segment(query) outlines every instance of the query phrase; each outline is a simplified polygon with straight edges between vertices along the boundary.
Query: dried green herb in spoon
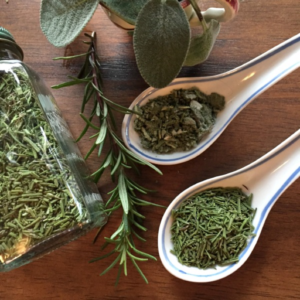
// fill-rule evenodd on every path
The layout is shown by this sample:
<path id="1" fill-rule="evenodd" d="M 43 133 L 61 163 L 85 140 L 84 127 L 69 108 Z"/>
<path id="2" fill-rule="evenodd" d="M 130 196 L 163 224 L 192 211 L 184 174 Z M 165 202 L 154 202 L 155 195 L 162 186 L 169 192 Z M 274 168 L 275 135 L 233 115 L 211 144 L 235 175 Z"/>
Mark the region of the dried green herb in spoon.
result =
<path id="1" fill-rule="evenodd" d="M 177 151 L 187 151 L 197 146 L 204 136 L 208 134 L 214 125 L 217 113 L 224 108 L 225 102 L 225 98 L 217 93 L 213 93 L 208 96 L 196 88 L 191 89 L 185 89 L 173 90 L 170 94 L 151 99 L 144 105 L 140 107 L 136 105 L 135 110 L 139 113 L 134 122 L 134 128 L 138 133 L 141 139 L 141 143 L 143 147 L 157 153 L 169 153 Z"/>
<path id="2" fill-rule="evenodd" d="M 217 265 L 221 266 L 238 262 L 240 254 L 247 245 L 248 239 L 254 235 L 253 232 L 254 228 L 252 224 L 256 210 L 251 207 L 252 195 L 248 196 L 243 193 L 241 189 L 237 188 L 213 188 L 198 193 L 187 199 L 181 204 L 179 208 L 173 211 L 173 216 L 174 220 L 171 228 L 173 247 L 172 253 L 176 255 L 180 263 L 188 266 L 192 266 L 204 269 L 215 267 Z"/>

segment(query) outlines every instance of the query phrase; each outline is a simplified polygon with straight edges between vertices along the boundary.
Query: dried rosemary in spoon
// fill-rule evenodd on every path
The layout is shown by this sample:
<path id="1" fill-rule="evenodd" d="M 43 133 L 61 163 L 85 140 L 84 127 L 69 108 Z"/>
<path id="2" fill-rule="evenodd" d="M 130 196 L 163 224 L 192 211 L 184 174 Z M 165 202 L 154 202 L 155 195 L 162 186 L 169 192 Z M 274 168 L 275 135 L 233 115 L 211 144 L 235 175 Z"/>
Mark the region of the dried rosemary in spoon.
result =
<path id="1" fill-rule="evenodd" d="M 217 265 L 221 266 L 238 262 L 240 254 L 247 245 L 247 242 L 250 237 L 254 236 L 253 232 L 254 228 L 252 224 L 256 210 L 251 207 L 252 195 L 248 196 L 243 193 L 241 189 L 237 188 L 214 188 L 200 192 L 185 200 L 178 209 L 174 210 L 172 215 L 174 220 L 171 228 L 172 238 L 174 248 L 171 252 L 177 256 L 179 262 L 185 265 L 197 267 L 203 269 L 211 268 Z"/>

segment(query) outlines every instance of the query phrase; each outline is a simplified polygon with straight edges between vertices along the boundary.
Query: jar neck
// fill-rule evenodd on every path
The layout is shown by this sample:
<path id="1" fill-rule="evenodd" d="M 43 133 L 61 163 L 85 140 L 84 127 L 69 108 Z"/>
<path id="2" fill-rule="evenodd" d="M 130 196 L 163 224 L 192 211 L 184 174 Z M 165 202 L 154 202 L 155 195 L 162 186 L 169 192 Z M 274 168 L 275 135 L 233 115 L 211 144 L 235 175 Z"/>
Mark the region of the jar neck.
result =
<path id="1" fill-rule="evenodd" d="M 23 60 L 23 52 L 21 48 L 15 43 L 11 41 L 5 39 L 1 39 L 0 37 L 0 60 Z"/>

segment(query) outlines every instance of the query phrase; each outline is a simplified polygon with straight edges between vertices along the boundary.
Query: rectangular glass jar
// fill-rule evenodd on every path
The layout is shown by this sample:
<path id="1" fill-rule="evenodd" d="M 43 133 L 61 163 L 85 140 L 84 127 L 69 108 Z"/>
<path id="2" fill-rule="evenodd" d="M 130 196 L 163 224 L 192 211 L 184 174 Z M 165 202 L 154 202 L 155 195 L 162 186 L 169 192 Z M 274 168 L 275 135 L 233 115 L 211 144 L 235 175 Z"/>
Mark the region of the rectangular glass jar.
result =
<path id="1" fill-rule="evenodd" d="M 0 58 L 0 271 L 8 271 L 25 264 L 39 257 L 82 235 L 95 226 L 103 226 L 107 220 L 102 199 L 95 184 L 88 179 L 88 171 L 84 161 L 66 123 L 63 119 L 51 93 L 42 80 L 34 71 L 21 61 L 13 58 L 5 60 Z"/>

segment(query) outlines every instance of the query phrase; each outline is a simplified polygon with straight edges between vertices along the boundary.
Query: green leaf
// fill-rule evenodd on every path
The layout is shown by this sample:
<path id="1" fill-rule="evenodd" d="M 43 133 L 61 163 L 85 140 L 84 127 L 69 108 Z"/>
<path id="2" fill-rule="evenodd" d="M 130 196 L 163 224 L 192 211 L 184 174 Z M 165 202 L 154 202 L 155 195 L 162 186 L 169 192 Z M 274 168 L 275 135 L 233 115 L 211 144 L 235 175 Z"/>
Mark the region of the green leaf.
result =
<path id="1" fill-rule="evenodd" d="M 143 219 L 145 219 L 145 216 L 144 216 L 138 212 L 134 209 L 132 207 L 132 211 L 133 215 L 135 215 L 140 218 Z"/>
<path id="2" fill-rule="evenodd" d="M 121 240 L 120 238 L 119 238 L 115 240 L 105 237 L 104 239 L 106 239 L 104 240 L 111 244 L 117 244 L 118 245 Z"/>
<path id="3" fill-rule="evenodd" d="M 117 286 L 119 282 L 120 277 L 122 269 L 122 265 L 119 265 L 117 276 L 115 284 L 115 286 Z M 128 273 L 124 274 L 127 275 L 127 274 Z"/>
<path id="4" fill-rule="evenodd" d="M 153 169 L 154 170 L 159 174 L 162 175 L 162 172 L 155 166 L 149 162 L 140 157 L 136 154 L 125 147 L 124 145 L 120 140 L 117 135 L 113 132 L 111 132 L 111 134 L 118 145 L 122 150 L 126 152 L 126 154 L 136 159 L 137 163 L 141 164 L 142 165 L 146 165 Z"/>
<path id="5" fill-rule="evenodd" d="M 89 261 L 89 263 L 91 263 L 95 262 L 104 258 L 106 258 L 110 256 L 116 252 L 117 251 L 113 250 L 112 251 L 100 257 L 95 258 Z"/>
<path id="6" fill-rule="evenodd" d="M 85 160 L 88 159 L 88 158 L 95 149 L 97 146 L 97 145 L 95 142 L 93 145 L 84 157 Z"/>
<path id="7" fill-rule="evenodd" d="M 144 194 L 147 194 L 147 192 L 156 192 L 156 190 L 153 190 L 145 188 L 142 186 L 138 184 L 132 180 L 128 179 L 128 183 L 132 186 L 139 191 Z"/>
<path id="8" fill-rule="evenodd" d="M 74 80 L 65 82 L 64 83 L 52 86 L 51 88 L 55 89 L 59 89 L 64 87 L 73 86 L 73 85 L 85 83 L 91 80 L 93 78 L 91 77 L 92 78 L 80 79 L 74 78 Z"/>
<path id="9" fill-rule="evenodd" d="M 66 0 L 42 0 L 40 14 L 40 23 L 42 31 L 46 36 L 50 43 L 57 47 L 63 47 L 72 42 L 77 37 L 93 15 L 98 5 L 99 0 L 72 0 L 74 1 Z"/>
<path id="10" fill-rule="evenodd" d="M 170 83 L 178 74 L 186 57 L 188 51 L 190 40 L 190 29 L 188 21 L 184 11 L 177 0 L 150 0 L 142 9 L 138 16 L 136 27 L 134 33 L 134 48 L 137 64 L 140 72 L 146 82 L 151 86 L 159 88 L 163 87 Z"/>
<path id="11" fill-rule="evenodd" d="M 122 220 L 124 224 L 124 232 L 126 236 L 128 235 L 130 236 L 131 225 L 128 220 L 128 213 L 127 215 L 124 211 L 123 215 Z"/>
<path id="12" fill-rule="evenodd" d="M 116 172 L 119 167 L 121 163 L 121 161 L 122 155 L 121 150 L 118 155 L 118 157 L 114 167 L 113 168 L 111 172 L 111 176 L 112 175 Z"/>
<path id="13" fill-rule="evenodd" d="M 83 99 L 81 107 L 81 113 L 83 113 L 84 112 L 86 103 L 89 101 L 92 96 L 94 92 L 94 91 L 91 86 L 91 82 L 88 82 L 85 87 Z M 91 111 L 91 115 L 94 115 L 94 109 L 96 108 L 94 104 L 94 108 L 92 112 Z"/>
<path id="14" fill-rule="evenodd" d="M 136 21 L 138 15 L 143 6 L 147 3 L 148 0 L 132 0 L 128 1 L 120 0 L 99 0 L 100 4 L 107 8 L 116 15 L 130 24 L 134 25 Z"/>
<path id="15" fill-rule="evenodd" d="M 105 207 L 108 207 L 109 204 L 117 198 L 118 190 L 117 186 L 114 190 L 112 190 L 113 192 L 110 197 L 107 201 L 105 205 Z"/>
<path id="16" fill-rule="evenodd" d="M 104 210 L 106 213 L 115 211 L 116 210 L 121 207 L 122 203 L 121 205 L 121 202 L 118 202 L 118 204 L 114 203 L 116 204 L 112 207 Z"/>
<path id="17" fill-rule="evenodd" d="M 143 226 L 137 222 L 132 218 L 130 220 L 133 225 L 134 225 L 143 231 L 147 231 L 147 229 Z"/>
<path id="18" fill-rule="evenodd" d="M 139 250 L 134 247 L 132 247 L 133 251 L 140 255 L 151 259 L 155 261 L 157 261 L 157 259 L 153 256 L 147 253 L 143 252 Z"/>
<path id="19" fill-rule="evenodd" d="M 148 259 L 146 258 L 140 258 L 136 256 L 135 256 L 132 254 L 131 254 L 129 250 L 127 250 L 127 254 L 133 259 L 139 261 L 148 261 Z"/>
<path id="20" fill-rule="evenodd" d="M 121 256 L 121 255 L 120 253 L 117 257 L 108 268 L 107 268 L 99 275 L 101 276 L 105 274 L 114 267 L 119 260 L 120 260 Z"/>
<path id="21" fill-rule="evenodd" d="M 146 239 L 143 238 L 139 235 L 132 229 L 132 233 L 140 240 L 144 242 L 146 242 Z"/>
<path id="22" fill-rule="evenodd" d="M 113 239 L 122 232 L 122 231 L 124 227 L 124 223 L 121 223 L 119 227 L 111 237 L 111 239 Z"/>
<path id="23" fill-rule="evenodd" d="M 128 214 L 129 208 L 128 194 L 127 193 L 125 181 L 124 175 L 121 173 L 120 173 L 118 181 L 119 191 L 119 195 L 123 208 L 124 213 L 127 214 Z"/>
<path id="24" fill-rule="evenodd" d="M 138 198 L 133 198 L 132 200 L 134 204 L 141 206 L 154 206 L 163 208 L 167 208 L 165 206 L 154 203 Z"/>
<path id="25" fill-rule="evenodd" d="M 193 66 L 200 63 L 204 62 L 209 56 L 213 47 L 220 30 L 220 26 L 219 22 L 215 20 L 211 20 L 206 31 L 201 35 L 193 37 L 191 43 L 187 57 L 184 63 L 185 66 Z"/>
<path id="26" fill-rule="evenodd" d="M 92 83 L 92 84 L 94 88 L 99 94 L 100 97 L 106 102 L 110 104 L 111 104 L 112 109 L 115 105 L 115 107 L 119 108 L 119 111 L 124 113 L 124 114 L 128 113 L 129 114 L 137 114 L 137 112 L 126 107 L 116 103 L 110 100 L 104 96 L 102 91 L 97 88 L 97 86 Z M 107 115 L 107 110 L 106 113 Z"/>
<path id="27" fill-rule="evenodd" d="M 130 258 L 131 260 L 134 265 L 141 276 L 148 285 L 148 281 L 147 279 L 139 267 L 135 261 L 131 256 Z"/>
<path id="28" fill-rule="evenodd" d="M 85 114 L 80 113 L 81 118 L 88 124 L 86 125 L 88 125 L 94 129 L 99 130 L 100 128 L 95 125 L 91 123 L 92 122 L 83 115 Z"/>
<path id="29" fill-rule="evenodd" d="M 106 156 L 104 160 L 101 165 L 101 167 L 91 175 L 92 177 L 97 175 L 99 173 L 103 172 L 104 169 L 108 167 L 111 163 L 112 159 L 112 151 L 110 150 Z"/>
<path id="30" fill-rule="evenodd" d="M 104 140 L 106 136 L 107 130 L 107 123 L 105 119 L 102 124 L 101 128 L 99 132 L 98 139 L 97 137 L 96 143 L 97 145 L 101 144 Z"/>

